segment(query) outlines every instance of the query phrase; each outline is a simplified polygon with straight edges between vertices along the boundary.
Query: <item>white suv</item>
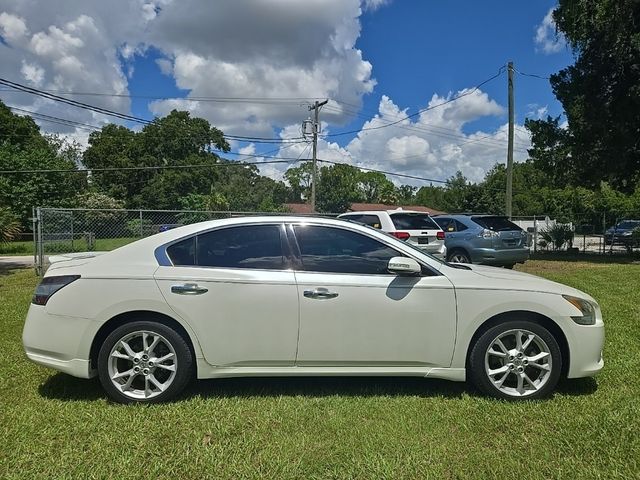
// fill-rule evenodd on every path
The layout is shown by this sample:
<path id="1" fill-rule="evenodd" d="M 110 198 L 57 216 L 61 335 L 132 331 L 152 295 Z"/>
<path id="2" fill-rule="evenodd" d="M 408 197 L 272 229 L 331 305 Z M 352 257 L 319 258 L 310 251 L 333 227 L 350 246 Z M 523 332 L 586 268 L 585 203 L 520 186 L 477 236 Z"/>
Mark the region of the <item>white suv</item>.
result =
<path id="1" fill-rule="evenodd" d="M 446 258 L 445 233 L 439 225 L 426 213 L 417 211 L 399 209 L 393 210 L 349 212 L 338 216 L 339 218 L 370 226 L 388 233 L 428 253 L 442 258 Z"/>

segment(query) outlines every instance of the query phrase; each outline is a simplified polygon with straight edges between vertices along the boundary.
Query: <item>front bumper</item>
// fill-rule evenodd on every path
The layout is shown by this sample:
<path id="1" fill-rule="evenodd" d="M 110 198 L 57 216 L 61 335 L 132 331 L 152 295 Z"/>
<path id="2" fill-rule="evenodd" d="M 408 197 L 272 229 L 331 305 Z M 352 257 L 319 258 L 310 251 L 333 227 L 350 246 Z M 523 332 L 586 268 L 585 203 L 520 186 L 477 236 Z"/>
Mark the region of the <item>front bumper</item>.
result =
<path id="1" fill-rule="evenodd" d="M 529 258 L 530 252 L 528 247 L 524 248 L 504 249 L 483 248 L 475 249 L 471 251 L 472 262 L 477 264 L 494 265 L 505 265 L 519 263 L 523 263 Z"/>
<path id="2" fill-rule="evenodd" d="M 98 329 L 95 322 L 83 318 L 52 315 L 45 311 L 47 307 L 31 304 L 24 327 L 22 339 L 27 357 L 35 363 L 81 378 L 90 378 L 95 375 L 90 366 L 89 355 L 91 343 Z"/>
<path id="3" fill-rule="evenodd" d="M 567 378 L 576 378 L 595 376 L 604 367 L 603 351 L 605 336 L 604 325 L 602 320 L 597 320 L 596 324 L 587 326 L 579 325 L 571 320 L 572 325 L 570 329 L 565 330 L 570 353 L 569 369 L 567 373 Z"/>

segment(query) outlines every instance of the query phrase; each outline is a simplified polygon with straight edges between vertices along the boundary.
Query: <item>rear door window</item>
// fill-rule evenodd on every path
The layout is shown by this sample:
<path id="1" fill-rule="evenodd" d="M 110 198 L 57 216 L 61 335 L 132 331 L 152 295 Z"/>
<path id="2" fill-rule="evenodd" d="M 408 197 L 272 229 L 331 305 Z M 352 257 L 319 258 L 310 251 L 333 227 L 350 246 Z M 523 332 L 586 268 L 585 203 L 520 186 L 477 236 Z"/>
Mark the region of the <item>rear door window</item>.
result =
<path id="1" fill-rule="evenodd" d="M 518 226 L 509 220 L 505 217 L 495 216 L 488 216 L 484 217 L 471 217 L 471 220 L 486 229 L 497 232 L 504 231 L 521 231 L 522 229 Z"/>
<path id="2" fill-rule="evenodd" d="M 389 215 L 396 229 L 401 230 L 440 230 L 440 228 L 428 214 L 416 213 L 394 213 Z"/>

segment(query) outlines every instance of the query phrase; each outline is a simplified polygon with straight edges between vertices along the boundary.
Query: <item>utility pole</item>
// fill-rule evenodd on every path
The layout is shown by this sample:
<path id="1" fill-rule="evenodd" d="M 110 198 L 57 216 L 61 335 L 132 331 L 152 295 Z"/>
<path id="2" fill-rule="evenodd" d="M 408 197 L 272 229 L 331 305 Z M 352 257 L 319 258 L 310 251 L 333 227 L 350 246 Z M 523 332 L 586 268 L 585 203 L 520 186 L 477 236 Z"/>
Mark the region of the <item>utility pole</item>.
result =
<path id="1" fill-rule="evenodd" d="M 513 76 L 514 67 L 513 66 L 513 62 L 509 61 L 507 66 L 508 76 L 508 140 L 507 163 L 506 196 L 506 215 L 510 220 L 512 216 L 512 194 L 513 172 L 513 157 L 514 135 L 514 109 Z"/>
<path id="2" fill-rule="evenodd" d="M 315 116 L 313 126 L 313 148 L 312 171 L 311 200 L 311 208 L 312 212 L 316 212 L 316 197 L 317 163 L 317 144 L 319 129 L 319 111 L 321 107 L 328 103 L 328 99 L 321 102 L 316 100 L 313 106 L 309 106 L 309 111 L 314 110 Z"/>

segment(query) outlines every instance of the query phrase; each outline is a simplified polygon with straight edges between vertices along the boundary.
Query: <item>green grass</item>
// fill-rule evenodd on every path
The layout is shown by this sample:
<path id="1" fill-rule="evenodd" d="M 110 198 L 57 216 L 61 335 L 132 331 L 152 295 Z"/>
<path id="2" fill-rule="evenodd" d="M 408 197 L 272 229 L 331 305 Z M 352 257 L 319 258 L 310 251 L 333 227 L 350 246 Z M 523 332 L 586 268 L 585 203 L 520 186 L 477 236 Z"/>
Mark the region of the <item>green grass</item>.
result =
<path id="1" fill-rule="evenodd" d="M 71 241 L 57 242 L 45 242 L 45 255 L 52 255 L 58 253 L 83 252 L 87 250 L 87 243 L 85 238 L 75 240 L 72 248 Z M 0 255 L 32 255 L 34 252 L 34 246 L 33 241 L 14 241 L 16 242 L 0 243 Z M 100 238 L 95 240 L 94 251 L 110 251 L 139 239 L 139 237 L 122 237 L 118 238 Z"/>
<path id="2" fill-rule="evenodd" d="M 122 407 L 106 400 L 97 382 L 76 379 L 33 365 L 25 359 L 20 340 L 22 325 L 36 279 L 30 269 L 0 276 L 0 413 L 0 478 L 301 478 L 431 478 L 435 479 L 532 478 L 602 479 L 640 478 L 640 264 L 612 264 L 551 261 L 530 261 L 521 269 L 575 286 L 593 295 L 601 303 L 607 328 L 604 371 L 595 379 L 564 381 L 552 400 L 511 403 L 482 398 L 463 384 L 417 379 L 344 378 L 304 379 L 237 379 L 196 382 L 182 399 L 168 405 Z"/>

